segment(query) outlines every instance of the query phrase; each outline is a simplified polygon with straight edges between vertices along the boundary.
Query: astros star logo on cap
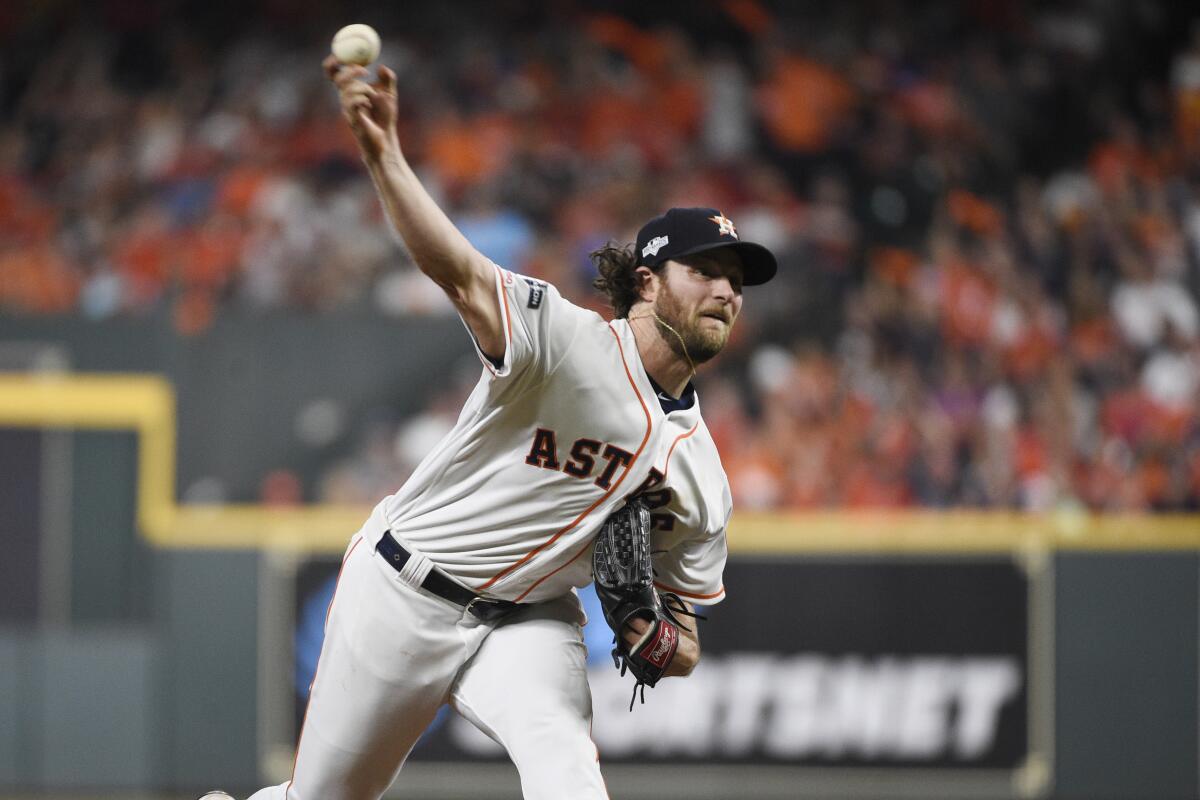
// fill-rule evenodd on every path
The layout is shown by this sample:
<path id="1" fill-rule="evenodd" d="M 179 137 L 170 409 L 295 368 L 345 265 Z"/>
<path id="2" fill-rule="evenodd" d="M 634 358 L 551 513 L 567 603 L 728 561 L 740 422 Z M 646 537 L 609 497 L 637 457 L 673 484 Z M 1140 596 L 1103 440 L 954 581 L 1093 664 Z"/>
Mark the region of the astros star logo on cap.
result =
<path id="1" fill-rule="evenodd" d="M 739 238 L 734 225 L 732 221 L 726 217 L 723 213 L 707 218 L 717 224 L 721 235 L 729 235 L 735 238 Z"/>

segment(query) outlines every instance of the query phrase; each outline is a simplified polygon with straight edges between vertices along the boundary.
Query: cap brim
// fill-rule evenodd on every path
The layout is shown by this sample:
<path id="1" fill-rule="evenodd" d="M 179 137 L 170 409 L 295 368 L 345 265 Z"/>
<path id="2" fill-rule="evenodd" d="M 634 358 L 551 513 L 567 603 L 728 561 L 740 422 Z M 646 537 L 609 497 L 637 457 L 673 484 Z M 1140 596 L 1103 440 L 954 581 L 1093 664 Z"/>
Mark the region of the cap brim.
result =
<path id="1" fill-rule="evenodd" d="M 758 244 L 736 241 L 707 243 L 671 256 L 674 259 L 716 249 L 728 248 L 737 253 L 743 264 L 743 285 L 761 285 L 772 279 L 777 271 L 777 263 L 773 254 L 766 248 Z"/>

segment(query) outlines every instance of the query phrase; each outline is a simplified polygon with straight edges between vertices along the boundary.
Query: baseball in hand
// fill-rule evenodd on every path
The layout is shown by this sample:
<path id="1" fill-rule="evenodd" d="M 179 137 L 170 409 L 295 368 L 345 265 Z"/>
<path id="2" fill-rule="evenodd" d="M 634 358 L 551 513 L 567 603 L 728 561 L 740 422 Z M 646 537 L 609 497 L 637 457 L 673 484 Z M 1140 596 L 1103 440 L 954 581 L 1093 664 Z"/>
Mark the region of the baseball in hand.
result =
<path id="1" fill-rule="evenodd" d="M 367 66 L 378 58 L 381 47 L 380 35 L 370 26 L 359 22 L 345 26 L 336 33 L 332 41 L 331 51 L 338 61 L 344 64 Z"/>

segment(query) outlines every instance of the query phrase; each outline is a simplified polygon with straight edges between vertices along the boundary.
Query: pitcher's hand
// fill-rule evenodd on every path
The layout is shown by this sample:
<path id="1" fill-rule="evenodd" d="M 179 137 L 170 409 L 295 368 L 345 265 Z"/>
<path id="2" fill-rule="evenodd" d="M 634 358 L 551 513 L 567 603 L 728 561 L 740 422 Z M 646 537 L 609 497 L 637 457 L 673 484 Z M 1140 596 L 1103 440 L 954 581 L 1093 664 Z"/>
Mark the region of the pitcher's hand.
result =
<path id="1" fill-rule="evenodd" d="M 399 143 L 396 131 L 397 109 L 396 74 L 386 66 L 379 66 L 377 81 L 372 84 L 366 83 L 367 70 L 362 66 L 343 64 L 330 54 L 323 63 L 326 74 L 338 89 L 342 113 L 357 141 L 364 158 L 370 161 L 377 161 L 392 147 L 399 154 Z"/>

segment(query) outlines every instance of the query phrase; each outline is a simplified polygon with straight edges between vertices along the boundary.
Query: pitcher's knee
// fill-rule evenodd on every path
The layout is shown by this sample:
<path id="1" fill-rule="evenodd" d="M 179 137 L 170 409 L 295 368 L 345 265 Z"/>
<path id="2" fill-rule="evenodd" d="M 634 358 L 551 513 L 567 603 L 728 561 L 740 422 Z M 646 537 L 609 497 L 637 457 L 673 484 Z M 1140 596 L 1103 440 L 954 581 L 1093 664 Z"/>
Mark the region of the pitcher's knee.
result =
<path id="1" fill-rule="evenodd" d="M 539 713 L 535 712 L 526 716 L 520 729 L 509 733 L 503 740 L 518 768 L 523 768 L 523 762 L 533 761 L 538 763 L 546 761 L 564 763 L 581 760 L 596 761 L 596 748 L 591 738 L 589 721 L 578 716 L 566 717 L 560 714 Z"/>

